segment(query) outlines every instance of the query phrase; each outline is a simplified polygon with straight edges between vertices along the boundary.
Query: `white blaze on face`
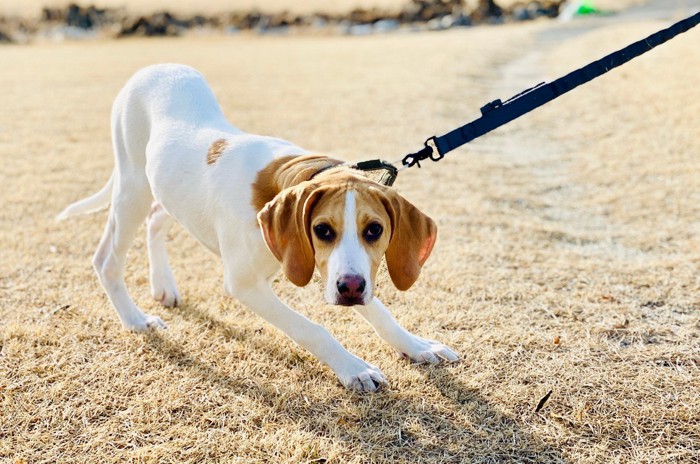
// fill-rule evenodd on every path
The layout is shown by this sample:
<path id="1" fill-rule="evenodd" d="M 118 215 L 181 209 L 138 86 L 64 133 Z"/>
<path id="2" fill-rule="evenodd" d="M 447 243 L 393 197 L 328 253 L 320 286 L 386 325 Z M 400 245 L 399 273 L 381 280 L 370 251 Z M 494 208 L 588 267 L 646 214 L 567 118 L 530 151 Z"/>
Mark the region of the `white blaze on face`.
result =
<path id="1" fill-rule="evenodd" d="M 325 297 L 327 302 L 331 304 L 337 304 L 339 296 L 337 285 L 338 280 L 344 276 L 358 276 L 363 278 L 366 282 L 363 294 L 363 303 L 372 297 L 372 285 L 370 273 L 370 261 L 367 253 L 360 241 L 359 232 L 357 228 L 357 213 L 355 192 L 350 190 L 346 192 L 344 210 L 342 235 L 336 247 L 330 254 L 327 266 L 328 276 L 325 288 Z"/>

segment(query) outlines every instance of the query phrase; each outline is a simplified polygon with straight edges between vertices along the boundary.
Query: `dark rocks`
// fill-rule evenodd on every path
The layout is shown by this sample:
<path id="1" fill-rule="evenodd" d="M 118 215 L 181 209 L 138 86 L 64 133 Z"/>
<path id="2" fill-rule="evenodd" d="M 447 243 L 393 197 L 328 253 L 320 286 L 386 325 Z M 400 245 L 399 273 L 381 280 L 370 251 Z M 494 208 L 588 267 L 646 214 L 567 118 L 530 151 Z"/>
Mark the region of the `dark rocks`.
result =
<path id="1" fill-rule="evenodd" d="M 19 44 L 28 42 L 28 37 L 35 32 L 34 28 L 24 20 L 17 18 L 6 18 L 0 17 L 0 44 Z"/>
<path id="2" fill-rule="evenodd" d="M 186 29 L 186 24 L 168 12 L 162 12 L 147 16 L 143 16 L 138 18 L 131 23 L 122 27 L 118 34 L 119 37 L 130 36 L 145 36 L 149 37 L 158 36 L 180 36 Z"/>
<path id="3" fill-rule="evenodd" d="M 14 41 L 10 35 L 1 30 L 0 31 L 0 43 L 13 43 Z"/>
<path id="4" fill-rule="evenodd" d="M 401 22 L 427 22 L 434 19 L 439 19 L 446 16 L 452 15 L 457 9 L 461 10 L 464 6 L 462 0 L 411 0 L 411 3 L 403 9 L 400 15 Z"/>
<path id="5" fill-rule="evenodd" d="M 547 2 L 533 1 L 528 3 L 520 5 L 516 5 L 511 12 L 514 19 L 518 21 L 523 21 L 535 19 L 541 17 L 546 17 L 553 18 L 558 16 L 561 4 L 561 2 Z"/>
<path id="6" fill-rule="evenodd" d="M 114 10 L 98 8 L 94 6 L 85 7 L 81 7 L 76 4 L 71 4 L 64 9 L 56 8 L 43 8 L 42 13 L 42 21 L 53 23 L 60 22 L 67 26 L 83 29 L 89 29 L 101 27 L 108 24 L 114 23 L 117 19 Z"/>
<path id="7" fill-rule="evenodd" d="M 479 3 L 476 9 L 472 12 L 471 17 L 475 22 L 482 22 L 487 21 L 491 18 L 501 18 L 503 15 L 503 11 L 501 7 L 497 5 L 494 0 L 479 0 Z"/>
<path id="8" fill-rule="evenodd" d="M 285 11 L 278 13 L 266 13 L 256 10 L 244 12 L 232 12 L 210 17 L 201 15 L 179 16 L 167 11 L 141 16 L 132 16 L 122 9 L 98 8 L 94 6 L 83 7 L 73 3 L 64 8 L 43 8 L 40 20 L 25 32 L 38 33 L 45 31 L 63 31 L 62 37 L 95 37 L 98 33 L 120 37 L 139 36 L 179 36 L 192 29 L 205 28 L 230 33 L 242 31 L 251 31 L 261 34 L 285 34 L 292 30 L 322 30 L 351 35 L 361 35 L 390 32 L 402 28 L 410 30 L 440 30 L 482 23 L 495 23 L 530 20 L 540 17 L 557 17 L 562 0 L 524 1 L 510 9 L 503 9 L 497 4 L 497 0 L 480 0 L 476 8 L 470 9 L 465 6 L 465 0 L 408 0 L 407 5 L 398 11 L 386 11 L 376 8 L 357 8 L 345 14 L 330 14 L 320 13 L 300 15 Z M 0 42 L 12 42 L 14 32 L 0 16 Z"/>

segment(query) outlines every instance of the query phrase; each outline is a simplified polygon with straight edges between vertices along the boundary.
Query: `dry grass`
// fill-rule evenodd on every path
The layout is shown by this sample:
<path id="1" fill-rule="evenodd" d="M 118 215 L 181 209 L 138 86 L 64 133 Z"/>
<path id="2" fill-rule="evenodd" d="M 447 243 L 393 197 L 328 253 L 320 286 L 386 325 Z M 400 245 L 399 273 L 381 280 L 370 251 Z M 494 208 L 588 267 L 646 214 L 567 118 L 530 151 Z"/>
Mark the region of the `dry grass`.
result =
<path id="1" fill-rule="evenodd" d="M 463 355 L 464 361 L 453 366 L 413 366 L 401 360 L 348 310 L 323 305 L 318 284 L 299 290 L 283 280 L 276 284 L 283 298 L 330 329 L 352 351 L 382 368 L 392 383 L 387 391 L 365 396 L 345 392 L 329 370 L 222 292 L 219 262 L 177 227 L 168 249 L 186 304 L 169 311 L 149 299 L 143 233 L 129 256 L 128 284 L 139 305 L 167 320 L 170 330 L 141 336 L 122 331 L 91 270 L 90 259 L 104 224 L 104 213 L 56 225 L 52 217 L 68 203 L 100 188 L 112 169 L 107 116 L 112 98 L 134 70 L 154 62 L 179 60 L 205 72 L 232 121 L 248 131 L 280 135 L 308 147 L 358 160 L 381 155 L 390 159 L 417 148 L 424 136 L 447 130 L 473 116 L 488 97 L 503 97 L 545 75 L 555 76 L 662 26 L 661 22 L 602 27 L 568 41 L 543 38 L 536 48 L 548 53 L 517 59 L 552 22 L 441 33 L 350 38 L 200 38 L 120 41 L 0 48 L 2 101 L 0 136 L 2 214 L 0 218 L 0 462 L 203 462 L 693 462 L 700 452 L 700 186 L 697 71 L 700 67 L 696 30 L 431 166 L 401 173 L 398 189 L 438 221 L 441 236 L 418 284 L 407 293 L 395 292 L 384 275 L 378 291 L 400 321 L 414 332 L 444 341 Z M 542 411 L 533 413 L 538 401 L 550 388 L 554 392 Z"/>

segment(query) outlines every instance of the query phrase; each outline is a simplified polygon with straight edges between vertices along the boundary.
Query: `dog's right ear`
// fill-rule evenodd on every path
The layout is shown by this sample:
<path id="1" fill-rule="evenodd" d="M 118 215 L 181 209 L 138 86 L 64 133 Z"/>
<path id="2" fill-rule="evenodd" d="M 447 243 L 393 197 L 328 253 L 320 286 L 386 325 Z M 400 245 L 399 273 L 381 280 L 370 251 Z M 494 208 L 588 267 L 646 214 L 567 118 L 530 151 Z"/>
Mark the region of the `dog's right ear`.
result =
<path id="1" fill-rule="evenodd" d="M 423 265 L 430 255 L 437 237 L 437 227 L 433 220 L 393 190 L 386 188 L 383 201 L 392 223 L 392 236 L 385 254 L 388 272 L 397 289 L 404 291 L 411 287 L 418 278 Z"/>
<path id="2" fill-rule="evenodd" d="M 311 211 L 323 192 L 311 183 L 304 182 L 296 186 L 286 189 L 276 195 L 274 199 L 267 203 L 257 215 L 258 221 L 267 247 L 281 264 L 283 271 L 292 283 L 298 286 L 306 286 L 311 279 L 315 265 L 314 253 L 310 231 Z"/>

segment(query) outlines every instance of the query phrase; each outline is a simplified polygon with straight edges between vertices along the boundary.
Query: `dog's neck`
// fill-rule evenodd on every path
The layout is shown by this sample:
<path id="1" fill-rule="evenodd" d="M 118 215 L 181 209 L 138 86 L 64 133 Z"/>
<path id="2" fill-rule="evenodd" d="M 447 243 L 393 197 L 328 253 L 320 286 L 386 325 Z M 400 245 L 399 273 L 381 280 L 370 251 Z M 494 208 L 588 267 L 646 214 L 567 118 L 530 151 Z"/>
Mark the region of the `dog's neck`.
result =
<path id="1" fill-rule="evenodd" d="M 256 179 L 252 186 L 253 191 L 252 202 L 256 211 L 260 211 L 264 206 L 283 190 L 309 180 L 329 171 L 345 162 L 322 155 L 302 155 L 300 156 L 284 156 L 274 160 L 258 172 Z"/>

